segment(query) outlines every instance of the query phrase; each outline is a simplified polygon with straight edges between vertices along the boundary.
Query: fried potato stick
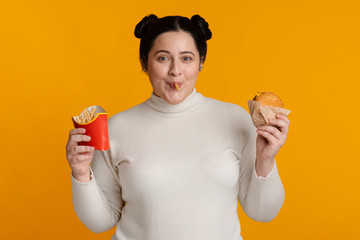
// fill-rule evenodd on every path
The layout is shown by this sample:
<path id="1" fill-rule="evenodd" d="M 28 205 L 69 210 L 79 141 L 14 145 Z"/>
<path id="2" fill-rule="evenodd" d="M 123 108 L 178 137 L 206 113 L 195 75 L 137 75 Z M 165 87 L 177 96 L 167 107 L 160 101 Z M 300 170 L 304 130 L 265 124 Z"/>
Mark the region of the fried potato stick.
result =
<path id="1" fill-rule="evenodd" d="M 82 114 L 80 114 L 80 118 L 81 122 L 79 123 L 84 124 L 85 122 L 85 120 Z"/>
<path id="2" fill-rule="evenodd" d="M 90 117 L 91 121 L 92 120 L 94 119 L 96 110 L 95 107 L 92 107 Z"/>
<path id="3" fill-rule="evenodd" d="M 97 115 L 96 114 L 96 109 L 97 108 L 93 107 L 89 110 L 88 108 L 84 109 L 84 111 L 78 116 L 74 117 L 76 122 L 80 124 L 84 124 L 88 123 L 94 119 Z"/>
<path id="4" fill-rule="evenodd" d="M 176 83 L 175 82 L 175 87 L 178 91 L 180 89 L 179 85 Z"/>

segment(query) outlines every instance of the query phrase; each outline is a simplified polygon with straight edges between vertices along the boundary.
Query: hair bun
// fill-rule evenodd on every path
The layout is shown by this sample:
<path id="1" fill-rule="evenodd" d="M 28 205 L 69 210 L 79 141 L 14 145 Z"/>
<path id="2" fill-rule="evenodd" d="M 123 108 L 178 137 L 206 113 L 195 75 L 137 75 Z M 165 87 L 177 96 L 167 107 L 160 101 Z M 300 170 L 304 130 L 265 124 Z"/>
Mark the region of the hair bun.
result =
<path id="1" fill-rule="evenodd" d="M 142 38 L 146 35 L 147 31 L 148 31 L 149 23 L 151 23 L 157 20 L 159 18 L 156 15 L 152 14 L 147 16 L 146 16 L 136 25 L 134 33 L 136 37 L 141 39 Z"/>
<path id="2" fill-rule="evenodd" d="M 198 27 L 203 34 L 205 38 L 205 40 L 207 40 L 211 39 L 212 35 L 212 33 L 209 28 L 209 24 L 206 22 L 204 18 L 203 18 L 199 15 L 195 15 L 191 17 L 191 21 L 194 25 Z"/>

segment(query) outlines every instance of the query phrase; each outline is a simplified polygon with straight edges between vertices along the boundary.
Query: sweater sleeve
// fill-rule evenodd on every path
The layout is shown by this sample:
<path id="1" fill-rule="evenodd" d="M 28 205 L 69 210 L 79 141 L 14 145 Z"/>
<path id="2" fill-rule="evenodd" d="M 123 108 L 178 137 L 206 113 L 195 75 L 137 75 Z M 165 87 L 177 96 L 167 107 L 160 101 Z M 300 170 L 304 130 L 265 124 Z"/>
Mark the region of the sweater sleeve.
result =
<path id="1" fill-rule="evenodd" d="M 106 151 L 101 151 L 95 150 L 93 159 L 90 170 L 91 170 L 92 178 L 89 182 L 82 183 L 77 181 L 72 175 L 73 206 L 77 215 L 84 225 L 92 231 L 97 233 L 107 231 L 116 225 L 120 218 L 121 214 L 121 209 L 124 204 L 121 195 L 121 190 L 118 179 L 117 171 L 112 167 L 110 150 Z"/>
<path id="2" fill-rule="evenodd" d="M 254 126 L 249 124 L 249 125 L 244 132 L 244 138 L 242 152 L 240 161 L 239 194 L 238 196 L 240 204 L 247 215 L 255 221 L 268 222 L 275 218 L 283 204 L 285 195 L 283 186 L 279 176 L 276 163 L 270 173 L 265 177 L 258 177 L 255 170 L 256 148 L 256 139 L 257 135 Z"/>

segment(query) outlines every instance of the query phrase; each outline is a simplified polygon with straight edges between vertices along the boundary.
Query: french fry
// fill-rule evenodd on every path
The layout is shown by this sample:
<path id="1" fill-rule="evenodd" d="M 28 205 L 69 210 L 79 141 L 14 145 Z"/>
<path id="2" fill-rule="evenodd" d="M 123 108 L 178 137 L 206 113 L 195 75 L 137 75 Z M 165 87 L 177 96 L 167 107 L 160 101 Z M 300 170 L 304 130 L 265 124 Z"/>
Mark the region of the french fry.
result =
<path id="1" fill-rule="evenodd" d="M 90 113 L 87 107 L 85 110 L 85 113 L 87 117 L 87 122 L 90 122 L 91 120 Z"/>
<path id="2" fill-rule="evenodd" d="M 74 117 L 75 121 L 80 124 L 84 124 L 88 123 L 96 118 L 97 114 L 96 109 L 95 107 L 91 107 L 91 109 L 85 108 L 82 113 L 78 116 Z"/>
<path id="3" fill-rule="evenodd" d="M 175 87 L 178 91 L 180 89 L 179 85 L 176 83 L 175 82 Z"/>
<path id="4" fill-rule="evenodd" d="M 88 122 L 87 121 L 87 117 L 85 109 L 82 113 L 84 117 L 84 123 Z"/>
<path id="5" fill-rule="evenodd" d="M 95 116 L 95 111 L 96 113 L 95 107 L 92 107 L 90 116 L 91 120 L 93 120 Z"/>

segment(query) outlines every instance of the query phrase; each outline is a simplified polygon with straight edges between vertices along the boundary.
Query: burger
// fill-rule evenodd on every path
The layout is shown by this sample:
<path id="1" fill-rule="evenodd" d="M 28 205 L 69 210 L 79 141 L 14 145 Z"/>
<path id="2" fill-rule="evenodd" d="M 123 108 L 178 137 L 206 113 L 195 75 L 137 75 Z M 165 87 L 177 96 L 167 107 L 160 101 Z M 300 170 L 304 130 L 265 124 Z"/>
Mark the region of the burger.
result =
<path id="1" fill-rule="evenodd" d="M 268 120 L 275 117 L 278 112 L 279 113 L 286 114 L 284 115 L 289 116 L 290 110 L 284 108 L 284 105 L 279 96 L 272 92 L 258 92 L 253 99 L 248 101 L 248 104 L 251 117 L 256 128 L 260 125 L 271 125 Z"/>
<path id="2" fill-rule="evenodd" d="M 275 107 L 284 108 L 284 105 L 279 96 L 272 92 L 258 92 L 254 98 L 253 97 L 253 101 L 255 101 L 260 102 L 262 107 L 269 106 Z"/>

